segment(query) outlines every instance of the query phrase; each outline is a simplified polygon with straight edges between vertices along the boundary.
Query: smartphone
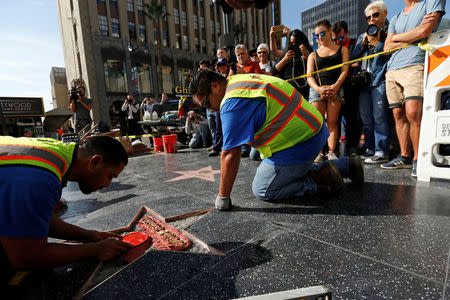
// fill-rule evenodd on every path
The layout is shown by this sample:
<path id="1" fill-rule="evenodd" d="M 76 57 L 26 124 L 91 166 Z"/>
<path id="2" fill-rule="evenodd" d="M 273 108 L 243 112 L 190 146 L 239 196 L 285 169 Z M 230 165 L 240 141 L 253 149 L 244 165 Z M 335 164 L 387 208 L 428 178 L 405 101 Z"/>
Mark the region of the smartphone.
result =
<path id="1" fill-rule="evenodd" d="M 285 27 L 284 25 L 277 25 L 275 26 L 274 27 L 274 35 L 276 39 L 279 39 L 283 37 L 284 35 L 283 36 L 283 31 Z"/>

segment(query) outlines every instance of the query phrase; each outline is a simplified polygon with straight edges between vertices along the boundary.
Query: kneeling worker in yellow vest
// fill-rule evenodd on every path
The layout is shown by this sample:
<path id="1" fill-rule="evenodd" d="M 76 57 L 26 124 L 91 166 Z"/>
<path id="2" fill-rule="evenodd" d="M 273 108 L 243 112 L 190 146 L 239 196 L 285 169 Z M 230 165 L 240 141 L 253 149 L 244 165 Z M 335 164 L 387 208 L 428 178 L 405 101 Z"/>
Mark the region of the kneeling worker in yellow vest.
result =
<path id="1" fill-rule="evenodd" d="M 365 181 L 360 157 L 351 158 L 345 157 L 315 165 L 312 162 L 325 144 L 329 135 L 328 130 L 319 111 L 306 101 L 297 90 L 286 81 L 271 76 L 255 74 L 236 75 L 226 79 L 219 74 L 208 70 L 201 70 L 190 83 L 190 91 L 196 103 L 208 109 L 220 112 L 223 135 L 223 145 L 221 157 L 221 182 L 215 204 L 218 210 L 231 210 L 231 192 L 238 170 L 240 161 L 241 145 L 248 144 L 257 149 L 263 159 L 255 174 L 252 188 L 256 197 L 265 201 L 302 196 L 306 194 L 312 194 L 320 190 L 333 193 L 338 192 L 343 188 L 343 177 L 351 178 L 352 182 L 360 184 Z"/>
<path id="2" fill-rule="evenodd" d="M 63 188 L 69 180 L 78 182 L 81 191 L 86 194 L 108 187 L 112 179 L 117 177 L 128 163 L 128 156 L 120 142 L 108 136 L 91 137 L 79 145 L 74 143 L 66 144 L 56 140 L 44 138 L 19 138 L 0 136 L 0 283 L 0 287 L 9 280 L 16 270 L 36 268 L 66 264 L 85 258 L 94 257 L 100 260 L 108 260 L 125 252 L 130 245 L 120 240 L 121 236 L 111 233 L 88 230 L 66 223 L 54 214 L 54 208 L 60 199 Z M 67 245 L 56 243 L 48 243 L 47 237 L 87 242 L 79 245 Z"/>

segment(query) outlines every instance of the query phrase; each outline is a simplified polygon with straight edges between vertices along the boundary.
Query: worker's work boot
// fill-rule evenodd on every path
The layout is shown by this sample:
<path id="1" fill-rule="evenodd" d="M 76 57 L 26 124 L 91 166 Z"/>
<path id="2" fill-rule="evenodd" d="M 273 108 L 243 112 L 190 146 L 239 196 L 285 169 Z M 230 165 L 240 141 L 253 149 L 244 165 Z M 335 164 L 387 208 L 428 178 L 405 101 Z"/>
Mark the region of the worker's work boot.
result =
<path id="1" fill-rule="evenodd" d="M 319 193 L 324 193 L 329 194 L 338 193 L 343 190 L 344 184 L 343 178 L 336 164 L 331 161 L 327 161 L 329 162 L 323 164 L 319 170 L 315 171 L 310 171 L 309 174 L 314 181 L 317 185 Z"/>
<path id="2" fill-rule="evenodd" d="M 364 183 L 364 171 L 361 158 L 358 156 L 354 156 L 356 157 L 350 157 L 349 160 L 349 173 L 348 178 L 353 182 L 351 183 L 355 184 L 359 185 Z"/>

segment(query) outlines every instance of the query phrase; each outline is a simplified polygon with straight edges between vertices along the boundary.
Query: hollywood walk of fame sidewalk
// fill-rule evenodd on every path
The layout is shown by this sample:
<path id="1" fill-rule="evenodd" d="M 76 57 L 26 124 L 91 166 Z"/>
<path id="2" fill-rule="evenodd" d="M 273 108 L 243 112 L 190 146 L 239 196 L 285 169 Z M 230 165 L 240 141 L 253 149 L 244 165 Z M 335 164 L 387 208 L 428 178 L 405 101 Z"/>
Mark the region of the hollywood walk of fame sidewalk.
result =
<path id="1" fill-rule="evenodd" d="M 228 299 L 318 285 L 329 285 L 333 292 L 333 299 L 450 299 L 449 267 L 450 247 L 450 190 L 448 182 L 419 183 L 409 175 L 410 170 L 386 171 L 376 166 L 365 166 L 366 184 L 360 187 L 348 184 L 340 197 L 325 200 L 314 197 L 281 201 L 270 203 L 257 200 L 250 189 L 258 163 L 247 158 L 242 160 L 232 194 L 234 209 L 230 212 L 211 211 L 190 226 L 187 230 L 227 256 L 151 251 L 86 295 L 85 299 L 126 299 L 140 298 L 163 299 Z M 144 204 L 164 216 L 173 216 L 211 207 L 218 192 L 220 161 L 217 157 L 208 157 L 205 149 L 195 150 L 184 149 L 175 154 L 153 154 L 131 158 L 125 170 L 107 189 L 88 195 L 82 195 L 72 183 L 62 193 L 68 204 L 68 212 L 62 217 L 67 221 L 85 227 L 101 230 L 108 230 L 126 225 Z M 55 282 L 48 291 L 50 298 L 73 295 L 86 277 L 86 272 L 80 264 L 55 269 L 53 274 Z"/>

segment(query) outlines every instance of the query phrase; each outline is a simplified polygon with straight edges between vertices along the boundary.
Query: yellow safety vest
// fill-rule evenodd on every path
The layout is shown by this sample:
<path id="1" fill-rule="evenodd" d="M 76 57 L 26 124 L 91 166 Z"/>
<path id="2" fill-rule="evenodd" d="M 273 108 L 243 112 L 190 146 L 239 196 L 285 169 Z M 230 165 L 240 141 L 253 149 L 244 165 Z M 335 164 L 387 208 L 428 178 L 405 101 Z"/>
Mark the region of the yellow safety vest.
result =
<path id="1" fill-rule="evenodd" d="M 247 99 L 261 97 L 266 98 L 266 118 L 262 127 L 254 136 L 254 142 L 250 144 L 257 149 L 263 158 L 270 157 L 275 153 L 293 146 L 310 138 L 319 132 L 323 124 L 323 119 L 319 111 L 312 106 L 294 87 L 284 80 L 272 76 L 255 74 L 233 75 L 228 81 L 226 92 L 220 107 L 230 98 L 238 98 Z"/>
<path id="2" fill-rule="evenodd" d="M 0 136 L 0 166 L 27 165 L 42 168 L 51 172 L 56 175 L 61 182 L 69 167 L 72 161 L 76 145 L 76 143 L 65 144 L 65 143 L 49 138 L 18 138 L 7 136 Z"/>

